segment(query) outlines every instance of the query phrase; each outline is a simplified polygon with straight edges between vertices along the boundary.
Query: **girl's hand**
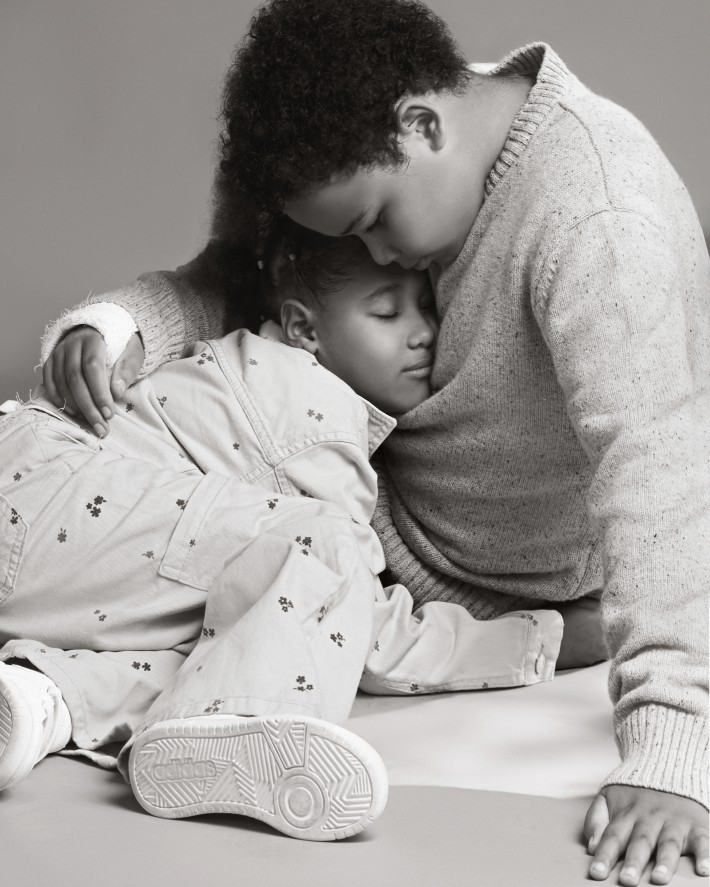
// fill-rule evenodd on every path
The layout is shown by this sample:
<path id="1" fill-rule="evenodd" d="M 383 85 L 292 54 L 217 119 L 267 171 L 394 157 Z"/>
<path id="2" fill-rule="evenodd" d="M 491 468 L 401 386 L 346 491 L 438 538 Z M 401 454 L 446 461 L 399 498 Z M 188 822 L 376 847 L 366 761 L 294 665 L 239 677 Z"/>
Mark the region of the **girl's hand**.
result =
<path id="1" fill-rule="evenodd" d="M 589 870 L 590 879 L 605 880 L 619 859 L 624 858 L 618 882 L 625 887 L 633 887 L 637 885 L 650 858 L 655 854 L 655 861 L 650 880 L 654 885 L 667 885 L 676 871 L 681 855 L 694 855 L 696 875 L 707 876 L 710 870 L 708 843 L 708 811 L 700 804 L 690 799 L 670 793 L 624 785 L 609 785 L 602 789 L 592 802 L 584 822 L 584 836 L 588 843 L 588 852 L 595 855 Z"/>
<path id="2" fill-rule="evenodd" d="M 128 387 L 136 378 L 143 363 L 144 350 L 139 333 L 133 334 L 122 354 L 111 369 L 106 366 L 106 346 L 100 333 L 92 327 L 82 326 L 67 331 L 43 366 L 43 381 L 48 399 L 57 407 L 72 415 L 81 414 L 94 429 L 99 438 L 109 433 L 109 420 L 114 416 L 114 399 L 120 399 Z"/>

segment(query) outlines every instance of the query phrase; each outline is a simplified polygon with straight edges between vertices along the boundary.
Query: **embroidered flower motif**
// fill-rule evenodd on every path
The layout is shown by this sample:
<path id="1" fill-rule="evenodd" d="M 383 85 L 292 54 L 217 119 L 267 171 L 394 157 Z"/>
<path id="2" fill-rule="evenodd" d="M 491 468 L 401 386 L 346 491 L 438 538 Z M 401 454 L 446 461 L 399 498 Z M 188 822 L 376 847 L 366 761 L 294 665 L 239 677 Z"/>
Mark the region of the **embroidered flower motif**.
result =
<path id="1" fill-rule="evenodd" d="M 310 498 L 314 498 L 312 494 L 300 488 L 299 492 L 301 496 Z"/>
<path id="2" fill-rule="evenodd" d="M 175 504 L 182 510 L 184 510 L 186 506 L 188 500 L 181 499 L 177 499 Z"/>
<path id="3" fill-rule="evenodd" d="M 141 665 L 141 663 L 137 661 L 135 661 L 132 663 L 132 667 L 137 670 L 140 669 Z"/>
<path id="4" fill-rule="evenodd" d="M 419 690 L 419 685 L 416 683 L 411 683 L 410 686 L 410 691 L 413 692 L 418 692 Z"/>
<path id="5" fill-rule="evenodd" d="M 317 623 L 320 623 L 322 621 L 328 610 L 329 609 L 325 606 L 321 606 L 319 611 L 319 615 L 317 618 Z"/>
<path id="6" fill-rule="evenodd" d="M 312 408 L 307 411 L 308 416 L 317 420 L 315 421 L 321 422 L 324 417 L 322 413 L 314 411 Z"/>
<path id="7" fill-rule="evenodd" d="M 214 628 L 203 628 L 202 632 L 203 636 L 212 638 L 213 637 L 214 637 L 216 633 Z"/>
<path id="8" fill-rule="evenodd" d="M 301 550 L 302 554 L 308 556 L 310 552 L 308 549 L 311 548 L 312 540 L 310 536 L 302 537 L 300 535 L 295 538 L 296 542 L 302 546 Z"/>
<path id="9" fill-rule="evenodd" d="M 223 699 L 216 699 L 209 705 L 204 709 L 204 713 L 218 713 L 223 705 L 224 701 Z"/>
<path id="10" fill-rule="evenodd" d="M 240 444 L 236 442 L 235 441 L 232 445 L 232 448 L 236 451 L 238 451 L 240 448 Z"/>
<path id="11" fill-rule="evenodd" d="M 134 404 L 131 402 L 126 402 L 125 408 L 127 413 L 128 412 L 132 412 L 134 408 Z"/>
<path id="12" fill-rule="evenodd" d="M 205 364 L 205 362 L 214 362 L 214 356 L 203 351 L 200 355 L 200 357 L 197 361 L 198 364 L 201 365 Z"/>
<path id="13" fill-rule="evenodd" d="M 142 554 L 142 556 L 148 559 L 154 559 L 154 551 L 152 550 L 148 550 Z"/>
<path id="14" fill-rule="evenodd" d="M 92 502 L 87 503 L 85 507 L 90 512 L 92 517 L 98 517 L 101 513 L 101 509 L 99 506 L 106 503 L 107 501 L 103 496 L 99 495 L 94 498 Z"/>
<path id="15" fill-rule="evenodd" d="M 273 510 L 276 506 L 279 500 L 277 499 L 269 499 L 267 503 L 270 510 Z"/>
<path id="16" fill-rule="evenodd" d="M 16 472 L 13 476 L 13 480 L 17 482 L 18 481 L 21 479 L 22 475 L 20 472 Z"/>
<path id="17" fill-rule="evenodd" d="M 376 641 L 374 645 L 374 650 L 379 652 L 380 650 L 379 641 Z"/>
<path id="18" fill-rule="evenodd" d="M 167 401 L 167 398 L 168 397 L 165 396 L 157 398 L 158 402 L 163 409 Z"/>
<path id="19" fill-rule="evenodd" d="M 13 508 L 11 508 L 11 513 L 10 522 L 13 526 L 17 524 L 20 517 L 17 511 Z"/>
<path id="20" fill-rule="evenodd" d="M 258 361 L 252 358 L 251 357 L 248 361 L 248 364 L 251 365 L 258 365 Z"/>
<path id="21" fill-rule="evenodd" d="M 288 612 L 288 610 L 293 608 L 294 606 L 291 600 L 283 596 L 278 599 L 279 606 L 280 605 L 283 612 Z"/>
<path id="22" fill-rule="evenodd" d="M 142 668 L 146 672 L 151 670 L 151 666 L 150 664 L 146 662 L 147 663 L 143 663 Z"/>
<path id="23" fill-rule="evenodd" d="M 65 528 L 60 528 L 60 530 L 57 536 L 57 540 L 61 543 L 62 543 L 66 542 L 67 538 L 67 532 Z"/>
<path id="24" fill-rule="evenodd" d="M 98 621 L 103 622 L 107 617 L 108 616 L 99 609 L 94 610 L 94 615 L 97 615 L 98 619 Z"/>
<path id="25" fill-rule="evenodd" d="M 190 547 L 194 547 L 196 544 L 196 540 L 194 539 L 190 539 L 189 544 Z"/>
<path id="26" fill-rule="evenodd" d="M 339 632 L 330 634 L 330 638 L 337 646 L 342 648 L 343 642 L 345 639 L 343 635 Z"/>
<path id="27" fill-rule="evenodd" d="M 78 657 L 78 653 L 70 654 L 68 658 L 73 659 L 77 659 Z"/>
<path id="28" fill-rule="evenodd" d="M 488 689 L 489 687 L 489 686 L 488 682 L 483 682 L 481 688 L 484 689 Z"/>
<path id="29" fill-rule="evenodd" d="M 306 679 L 304 675 L 299 675 L 296 679 L 297 686 L 292 689 L 304 692 L 313 690 L 313 685 L 309 683 L 306 683 Z"/>

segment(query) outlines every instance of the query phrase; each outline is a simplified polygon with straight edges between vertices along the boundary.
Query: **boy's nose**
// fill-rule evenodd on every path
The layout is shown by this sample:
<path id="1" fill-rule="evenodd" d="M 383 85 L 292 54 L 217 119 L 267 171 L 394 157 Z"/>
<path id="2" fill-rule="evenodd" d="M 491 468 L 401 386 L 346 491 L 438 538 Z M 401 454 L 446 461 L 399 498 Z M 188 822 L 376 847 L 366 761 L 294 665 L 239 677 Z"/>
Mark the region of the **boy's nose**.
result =
<path id="1" fill-rule="evenodd" d="M 372 241 L 366 242 L 372 258 L 378 265 L 388 265 L 395 261 L 399 255 L 398 251 L 380 243 Z"/>

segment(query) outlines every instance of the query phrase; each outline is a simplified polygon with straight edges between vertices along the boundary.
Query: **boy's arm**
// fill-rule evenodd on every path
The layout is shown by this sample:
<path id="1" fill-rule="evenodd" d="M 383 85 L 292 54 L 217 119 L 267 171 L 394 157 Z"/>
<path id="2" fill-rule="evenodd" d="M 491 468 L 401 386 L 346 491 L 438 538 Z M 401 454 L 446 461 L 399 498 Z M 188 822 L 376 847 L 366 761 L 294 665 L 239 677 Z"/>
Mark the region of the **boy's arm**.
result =
<path id="1" fill-rule="evenodd" d="M 683 806 L 682 797 L 707 805 L 707 585 L 710 572 L 710 457 L 707 430 L 710 426 L 707 301 L 707 275 L 691 278 L 695 264 L 688 245 L 675 244 L 672 236 L 638 213 L 607 209 L 560 233 L 540 265 L 534 309 L 564 392 L 571 421 L 595 471 L 589 495 L 590 514 L 603 542 L 605 574 L 602 614 L 612 662 L 610 685 L 621 764 L 604 782 L 607 799 L 635 785 L 638 820 L 651 832 L 655 822 L 641 798 L 645 788 L 681 796 L 665 806 Z M 607 867 L 614 864 L 612 840 L 624 846 L 623 815 L 612 809 L 611 831 L 596 859 Z M 659 840 L 659 852 L 671 859 L 667 834 L 657 829 L 650 850 Z M 700 845 L 687 838 L 700 864 Z M 668 813 L 675 840 L 680 827 Z"/>
<path id="2" fill-rule="evenodd" d="M 212 240 L 196 258 L 176 270 L 144 274 L 133 283 L 109 293 L 91 296 L 83 303 L 67 312 L 47 328 L 43 342 L 42 360 L 46 395 L 58 406 L 68 405 L 71 410 L 82 412 L 91 423 L 102 422 L 113 414 L 112 391 L 117 383 L 132 384 L 141 359 L 140 375 L 146 375 L 162 363 L 180 357 L 186 347 L 197 339 L 222 335 L 228 328 L 250 322 L 258 307 L 248 284 L 249 274 L 244 272 L 244 254 L 235 244 Z M 112 366 L 137 328 L 141 340 L 133 349 L 131 358 L 118 363 L 111 375 L 103 367 Z M 102 332 L 102 339 L 89 329 L 75 330 L 79 325 L 93 326 Z"/>

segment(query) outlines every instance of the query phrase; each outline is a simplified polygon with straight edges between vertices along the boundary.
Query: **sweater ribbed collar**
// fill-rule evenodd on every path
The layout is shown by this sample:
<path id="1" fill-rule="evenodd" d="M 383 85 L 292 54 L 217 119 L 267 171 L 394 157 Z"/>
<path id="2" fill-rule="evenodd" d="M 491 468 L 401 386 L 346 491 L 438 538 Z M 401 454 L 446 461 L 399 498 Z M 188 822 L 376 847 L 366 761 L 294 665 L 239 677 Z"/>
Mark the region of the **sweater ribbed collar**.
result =
<path id="1" fill-rule="evenodd" d="M 485 72 L 485 76 L 512 74 L 534 78 L 535 82 L 525 102 L 514 119 L 504 146 L 488 176 L 485 185 L 485 194 L 487 198 L 496 186 L 523 153 L 535 132 L 569 86 L 572 75 L 558 55 L 546 43 L 532 43 L 512 52 L 499 63 Z"/>

